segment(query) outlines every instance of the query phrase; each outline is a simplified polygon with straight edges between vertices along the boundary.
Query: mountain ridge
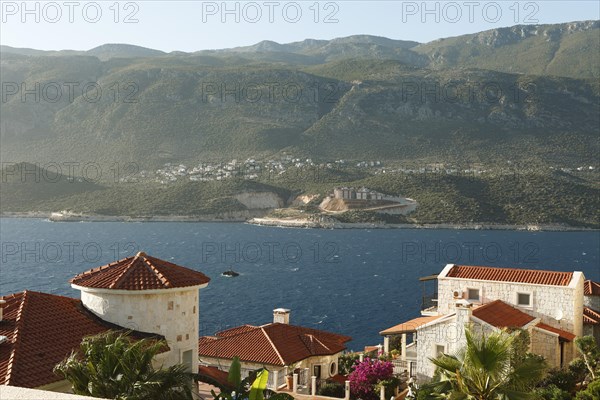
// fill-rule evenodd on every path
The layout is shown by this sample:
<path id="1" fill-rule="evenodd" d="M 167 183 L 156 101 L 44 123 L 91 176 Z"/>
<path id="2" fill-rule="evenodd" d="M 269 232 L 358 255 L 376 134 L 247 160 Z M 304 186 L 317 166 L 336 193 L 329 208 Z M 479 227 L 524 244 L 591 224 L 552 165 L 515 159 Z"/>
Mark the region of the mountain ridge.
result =
<path id="1" fill-rule="evenodd" d="M 137 46 L 106 44 L 79 54 L 65 53 L 39 56 L 26 49 L 20 54 L 3 51 L 2 64 L 3 79 L 17 91 L 2 102 L 3 119 L 0 123 L 1 155 L 15 161 L 52 161 L 62 157 L 112 162 L 125 159 L 154 168 L 165 162 L 195 162 L 202 158 L 272 157 L 285 152 L 308 158 L 333 159 L 437 160 L 461 157 L 498 163 L 507 158 L 530 158 L 535 164 L 594 162 L 599 146 L 595 136 L 598 124 L 599 87 L 597 77 L 600 53 L 589 50 L 600 46 L 600 24 L 597 20 L 561 24 L 503 28 L 422 44 L 360 34 L 328 41 L 310 39 L 281 45 L 272 41 L 236 50 L 165 53 Z M 69 82 L 78 83 L 72 99 L 65 89 L 58 101 L 43 98 L 44 88 Z M 18 89 L 24 85 L 29 88 L 39 87 L 38 101 L 31 95 L 23 99 Z M 86 87 L 100 88 L 101 97 L 95 101 L 82 89 Z M 492 57 L 487 51 L 492 48 L 501 56 Z M 153 151 L 162 156 L 151 158 L 145 157 Z M 459 61 L 469 57 L 476 61 Z"/>

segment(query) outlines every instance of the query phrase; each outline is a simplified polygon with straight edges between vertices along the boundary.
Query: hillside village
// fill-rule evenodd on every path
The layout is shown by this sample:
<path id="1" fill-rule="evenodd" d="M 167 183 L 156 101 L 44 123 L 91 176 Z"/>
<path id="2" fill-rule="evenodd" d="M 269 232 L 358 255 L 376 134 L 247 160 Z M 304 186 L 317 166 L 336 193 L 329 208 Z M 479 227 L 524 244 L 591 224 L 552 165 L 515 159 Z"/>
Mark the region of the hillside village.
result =
<path id="1" fill-rule="evenodd" d="M 521 163 L 515 164 L 508 162 L 505 167 L 486 165 L 482 163 L 467 163 L 463 165 L 446 162 L 413 163 L 409 166 L 402 166 L 401 163 L 388 161 L 352 160 L 317 161 L 311 158 L 299 158 L 285 154 L 277 159 L 260 160 L 252 157 L 242 160 L 232 159 L 228 161 L 209 161 L 201 162 L 191 167 L 184 164 L 166 163 L 160 168 L 153 171 L 149 170 L 133 171 L 119 178 L 119 182 L 136 182 L 153 181 L 162 184 L 168 184 L 183 180 L 188 180 L 194 182 L 205 182 L 220 181 L 228 179 L 265 180 L 273 180 L 280 177 L 286 179 L 303 179 L 309 181 L 319 182 L 319 171 L 346 171 L 357 170 L 367 172 L 374 175 L 379 174 L 455 175 L 514 174 L 525 173 L 539 170 L 539 166 L 529 165 Z M 550 166 L 548 170 L 569 173 L 594 173 L 598 167 L 593 165 L 566 166 Z"/>

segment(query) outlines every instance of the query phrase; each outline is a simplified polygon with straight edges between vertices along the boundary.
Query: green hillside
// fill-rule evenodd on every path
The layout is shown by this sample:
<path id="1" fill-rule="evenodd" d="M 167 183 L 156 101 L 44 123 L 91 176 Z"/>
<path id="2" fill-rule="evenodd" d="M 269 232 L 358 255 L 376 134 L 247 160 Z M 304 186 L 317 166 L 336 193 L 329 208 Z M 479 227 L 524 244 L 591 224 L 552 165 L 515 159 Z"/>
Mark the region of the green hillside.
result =
<path id="1" fill-rule="evenodd" d="M 415 218 L 424 221 L 552 221 L 588 225 L 598 223 L 586 214 L 597 205 L 597 185 L 586 175 L 579 180 L 553 175 L 549 171 L 598 170 L 600 112 L 600 21 L 586 21 L 563 24 L 515 26 L 422 43 L 363 35 L 327 40 L 308 40 L 285 44 L 267 41 L 251 46 L 191 53 L 169 53 L 125 44 L 107 44 L 88 51 L 43 51 L 2 46 L 2 95 L 0 129 L 0 156 L 5 164 L 25 162 L 43 166 L 91 163 L 103 171 L 96 180 L 33 185 L 3 181 L 2 186 L 11 188 L 2 194 L 3 210 L 41 210 L 70 208 L 84 212 L 146 214 L 180 212 L 198 214 L 244 209 L 233 196 L 241 191 L 285 191 L 282 197 L 317 189 L 323 194 L 339 183 L 363 184 L 424 198 Z M 380 181 L 383 169 L 369 171 L 350 168 L 328 171 L 313 182 L 289 183 L 287 173 L 272 164 L 269 179 L 160 183 L 160 178 L 137 179 L 155 175 L 165 164 L 195 166 L 208 161 L 214 163 L 251 159 L 263 164 L 287 157 L 323 165 L 346 159 L 346 166 L 375 159 L 389 166 L 443 164 L 460 170 L 476 163 L 481 170 L 497 171 L 508 164 L 524 166 L 517 173 L 530 183 L 517 190 L 500 178 L 486 175 L 473 184 L 450 178 L 434 187 L 414 187 L 410 175 L 396 175 L 407 182 Z M 440 208 L 436 201 L 451 192 L 458 203 L 448 209 Z M 525 196 L 515 209 L 506 193 Z M 131 165 L 136 179 L 121 179 Z M 558 203 L 545 188 L 564 195 Z M 543 212 L 537 204 L 557 204 Z M 122 169 L 117 180 L 113 168 Z"/>

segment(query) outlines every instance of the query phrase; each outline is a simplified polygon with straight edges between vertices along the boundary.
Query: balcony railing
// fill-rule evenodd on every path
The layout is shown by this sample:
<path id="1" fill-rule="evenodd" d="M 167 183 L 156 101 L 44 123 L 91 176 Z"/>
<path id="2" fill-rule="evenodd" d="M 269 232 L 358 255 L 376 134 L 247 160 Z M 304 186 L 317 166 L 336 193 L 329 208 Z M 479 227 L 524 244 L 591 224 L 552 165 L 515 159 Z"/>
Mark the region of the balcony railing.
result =
<path id="1" fill-rule="evenodd" d="M 416 361 L 395 359 L 397 360 L 392 360 L 393 367 L 393 373 L 396 375 L 403 375 L 407 373 L 408 377 L 412 377 L 416 376 Z"/>
<path id="2" fill-rule="evenodd" d="M 433 307 L 437 307 L 438 295 L 437 293 L 432 294 L 434 295 L 428 296 L 424 296 L 422 297 L 422 301 L 421 310 L 423 310 L 428 309 Z"/>

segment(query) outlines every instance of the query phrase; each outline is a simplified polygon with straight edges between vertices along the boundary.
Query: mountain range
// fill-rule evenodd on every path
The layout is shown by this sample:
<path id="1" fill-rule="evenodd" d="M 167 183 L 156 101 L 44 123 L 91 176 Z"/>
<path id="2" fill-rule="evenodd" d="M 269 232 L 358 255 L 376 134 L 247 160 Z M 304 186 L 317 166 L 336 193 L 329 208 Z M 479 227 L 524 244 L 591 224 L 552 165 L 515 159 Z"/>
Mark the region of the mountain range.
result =
<path id="1" fill-rule="evenodd" d="M 108 44 L 86 51 L 44 51 L 1 46 L 2 97 L 0 131 L 0 155 L 5 161 L 45 163 L 58 161 L 135 162 L 145 168 L 155 168 L 167 162 L 193 162 L 247 157 L 266 158 L 285 153 L 322 160 L 345 159 L 432 162 L 477 162 L 497 164 L 510 160 L 525 161 L 537 166 L 586 164 L 597 165 L 600 87 L 600 21 L 585 21 L 550 25 L 520 25 L 423 43 L 363 35 L 327 40 L 310 39 L 285 45 L 266 40 L 251 46 L 228 49 L 170 53 L 126 44 Z"/>

